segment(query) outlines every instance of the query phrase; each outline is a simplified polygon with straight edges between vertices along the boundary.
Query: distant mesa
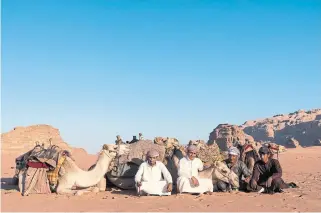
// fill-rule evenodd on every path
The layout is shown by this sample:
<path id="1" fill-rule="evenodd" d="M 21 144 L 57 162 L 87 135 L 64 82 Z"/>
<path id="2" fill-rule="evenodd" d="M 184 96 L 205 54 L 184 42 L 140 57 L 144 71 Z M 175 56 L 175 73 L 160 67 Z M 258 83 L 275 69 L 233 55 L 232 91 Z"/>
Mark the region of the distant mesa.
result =
<path id="1" fill-rule="evenodd" d="M 313 109 L 308 111 L 300 110 L 295 112 L 287 114 L 280 114 L 271 118 L 261 119 L 263 120 L 248 121 L 244 123 L 241 127 L 245 133 L 253 137 L 255 141 L 270 141 L 282 145 L 286 147 L 296 147 L 300 146 L 304 147 L 313 146 L 321 139 L 321 109 Z"/>
<path id="2" fill-rule="evenodd" d="M 42 144 L 47 148 L 50 144 L 55 145 L 72 152 L 75 151 L 84 153 L 88 154 L 84 149 L 80 148 L 75 148 L 68 145 L 62 138 L 58 129 L 46 124 L 41 124 L 39 125 L 35 125 L 24 127 L 19 126 L 14 128 L 10 131 L 6 133 L 1 134 L 1 140 L 2 142 L 1 151 L 7 153 L 22 153 L 28 151 L 34 147 L 37 141 L 41 146 Z"/>
<path id="3" fill-rule="evenodd" d="M 216 143 L 222 151 L 226 151 L 231 146 L 237 144 L 243 145 L 245 142 L 254 143 L 258 145 L 266 143 L 273 143 L 284 146 L 286 148 L 292 148 L 314 146 L 321 146 L 321 109 L 314 109 L 308 111 L 300 110 L 287 114 L 279 114 L 275 115 L 271 118 L 267 118 L 263 119 L 246 121 L 242 125 L 220 124 L 210 133 L 209 137 L 208 144 Z"/>

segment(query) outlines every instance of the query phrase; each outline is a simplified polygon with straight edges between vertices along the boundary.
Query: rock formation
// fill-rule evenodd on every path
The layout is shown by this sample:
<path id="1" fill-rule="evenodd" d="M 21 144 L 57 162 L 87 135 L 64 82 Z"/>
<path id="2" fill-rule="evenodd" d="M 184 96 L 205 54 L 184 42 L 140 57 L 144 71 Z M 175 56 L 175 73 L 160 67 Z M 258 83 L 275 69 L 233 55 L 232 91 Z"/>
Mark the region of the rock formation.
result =
<path id="1" fill-rule="evenodd" d="M 47 147 L 52 143 L 52 145 L 56 145 L 63 149 L 70 151 L 77 150 L 77 152 L 87 153 L 86 151 L 80 148 L 73 148 L 69 146 L 66 142 L 65 143 L 60 135 L 59 130 L 49 125 L 34 125 L 26 127 L 17 127 L 10 131 L 6 133 L 1 134 L 1 139 L 2 143 L 1 150 L 2 152 L 11 153 L 23 153 L 30 150 L 34 147 L 36 142 Z"/>
<path id="2" fill-rule="evenodd" d="M 216 143 L 220 149 L 222 151 L 226 151 L 229 147 L 234 145 L 234 146 L 238 143 L 242 145 L 243 145 L 247 142 L 245 141 L 252 142 L 255 140 L 249 135 L 245 134 L 241 128 L 235 125 L 225 124 L 220 124 L 211 132 L 209 137 L 208 144 L 210 145 L 214 143 Z"/>
<path id="3" fill-rule="evenodd" d="M 285 147 L 290 148 L 295 148 L 300 147 L 300 145 L 299 141 L 298 141 L 294 138 L 290 138 L 285 145 Z"/>
<path id="4" fill-rule="evenodd" d="M 254 139 L 256 141 L 266 142 L 270 141 L 287 147 L 295 147 L 298 145 L 305 147 L 308 146 L 312 146 L 316 145 L 317 141 L 321 139 L 321 109 L 315 109 L 307 111 L 301 110 L 286 115 L 282 114 L 276 115 L 271 118 L 268 118 L 260 120 L 248 121 L 240 126 L 246 134 L 251 135 Z"/>

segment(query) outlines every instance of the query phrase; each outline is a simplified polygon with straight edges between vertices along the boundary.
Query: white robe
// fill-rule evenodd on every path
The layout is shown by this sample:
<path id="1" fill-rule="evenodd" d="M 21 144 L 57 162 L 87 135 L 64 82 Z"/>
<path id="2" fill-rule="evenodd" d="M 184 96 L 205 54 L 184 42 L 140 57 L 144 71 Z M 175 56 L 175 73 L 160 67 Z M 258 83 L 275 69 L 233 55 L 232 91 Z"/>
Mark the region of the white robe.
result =
<path id="1" fill-rule="evenodd" d="M 137 192 L 142 191 L 148 194 L 155 195 L 171 195 L 171 192 L 167 192 L 167 184 L 172 183 L 172 179 L 171 175 L 164 164 L 157 160 L 155 166 L 150 166 L 147 162 L 143 162 L 140 166 L 135 176 L 135 181 L 136 183 L 141 182 L 141 187 L 136 186 Z M 163 175 L 165 180 L 163 180 L 162 175 Z"/>
<path id="2" fill-rule="evenodd" d="M 177 186 L 180 193 L 186 192 L 187 193 L 198 193 L 213 192 L 213 186 L 212 179 L 207 179 L 199 178 L 198 172 L 203 170 L 203 165 L 202 161 L 198 158 L 191 160 L 187 157 L 183 158 L 179 161 L 178 173 Z M 196 187 L 192 185 L 191 177 L 193 176 L 198 180 L 199 184 L 200 185 Z"/>

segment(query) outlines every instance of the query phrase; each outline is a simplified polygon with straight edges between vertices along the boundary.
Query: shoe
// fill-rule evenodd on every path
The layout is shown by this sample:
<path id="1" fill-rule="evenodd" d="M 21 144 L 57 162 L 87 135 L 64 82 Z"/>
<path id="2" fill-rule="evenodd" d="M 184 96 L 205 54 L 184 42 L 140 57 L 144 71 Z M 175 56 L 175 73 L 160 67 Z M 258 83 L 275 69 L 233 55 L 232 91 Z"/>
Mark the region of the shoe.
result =
<path id="1" fill-rule="evenodd" d="M 298 188 L 298 186 L 293 182 L 291 182 L 288 184 L 289 188 Z"/>
<path id="2" fill-rule="evenodd" d="M 258 192 L 259 194 L 265 192 L 265 188 L 262 187 Z"/>
<path id="3" fill-rule="evenodd" d="M 275 192 L 279 193 L 283 193 L 284 192 L 283 189 L 276 189 Z"/>

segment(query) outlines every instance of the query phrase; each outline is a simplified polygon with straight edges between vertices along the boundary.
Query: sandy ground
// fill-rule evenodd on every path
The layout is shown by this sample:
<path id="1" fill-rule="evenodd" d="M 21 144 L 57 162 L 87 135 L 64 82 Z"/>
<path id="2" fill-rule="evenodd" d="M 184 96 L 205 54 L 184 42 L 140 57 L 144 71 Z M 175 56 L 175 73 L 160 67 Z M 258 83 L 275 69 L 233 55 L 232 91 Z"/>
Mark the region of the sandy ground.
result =
<path id="1" fill-rule="evenodd" d="M 47 195 L 32 195 L 24 197 L 12 186 L 6 183 L 14 173 L 14 156 L 2 153 L 1 206 L 1 211 L 27 211 L 31 212 L 42 211 L 52 211 L 56 212 L 61 211 L 92 211 L 96 212 L 101 211 L 159 211 L 163 212 L 170 211 L 255 211 L 321 211 L 321 147 L 312 147 L 308 148 L 303 148 L 293 149 L 279 155 L 279 157 L 284 173 L 283 178 L 288 182 L 292 181 L 298 184 L 300 188 L 296 189 L 288 189 L 284 193 L 271 195 L 251 193 L 213 193 L 213 195 L 204 195 L 200 197 L 189 195 L 174 195 L 167 197 L 137 197 L 133 191 L 122 191 L 112 190 L 95 194 L 87 194 L 80 196 L 65 196 L 53 194 Z M 95 162 L 96 156 L 80 156 L 75 156 L 78 164 L 83 168 L 87 168 Z"/>

